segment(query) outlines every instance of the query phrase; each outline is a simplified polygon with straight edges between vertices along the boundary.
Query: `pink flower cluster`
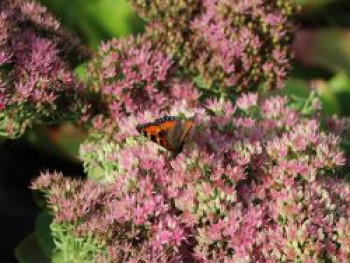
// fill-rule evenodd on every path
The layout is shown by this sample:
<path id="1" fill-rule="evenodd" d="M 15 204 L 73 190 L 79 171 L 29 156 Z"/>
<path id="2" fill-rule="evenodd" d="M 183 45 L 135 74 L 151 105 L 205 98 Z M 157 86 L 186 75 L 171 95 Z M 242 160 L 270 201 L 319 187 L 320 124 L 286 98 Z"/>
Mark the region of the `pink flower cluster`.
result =
<path id="1" fill-rule="evenodd" d="M 30 125 L 35 121 L 62 119 L 66 120 L 72 117 L 72 113 L 77 113 L 84 108 L 78 98 L 82 87 L 75 78 L 70 66 L 65 57 L 72 51 L 83 57 L 83 53 L 79 53 L 79 42 L 75 39 L 70 37 L 61 28 L 58 22 L 48 13 L 44 7 L 33 1 L 19 0 L 5 0 L 0 2 L 0 99 L 1 121 L 0 134 L 13 137 L 22 134 L 26 126 Z"/>
<path id="2" fill-rule="evenodd" d="M 206 56 L 200 57 L 201 64 L 210 59 L 210 68 L 221 68 L 224 84 L 229 87 L 234 86 L 239 89 L 264 81 L 266 81 L 265 85 L 271 88 L 283 88 L 283 79 L 286 79 L 289 69 L 289 59 L 290 53 L 289 46 L 285 44 L 290 40 L 290 32 L 292 25 L 288 8 L 291 8 L 289 1 L 270 1 L 256 0 L 252 1 L 220 0 L 203 0 L 202 3 L 204 11 L 191 24 L 195 31 L 199 31 L 206 45 L 208 45 L 212 53 L 212 59 Z M 206 79 L 216 78 L 210 73 L 213 73 L 204 68 L 202 73 Z M 221 76 L 216 72 L 216 76 Z"/>
<path id="3" fill-rule="evenodd" d="M 133 0 L 132 2 L 136 9 L 149 21 L 146 35 L 159 43 L 161 48 L 172 56 L 183 66 L 183 70 L 191 75 L 200 76 L 210 88 L 224 92 L 230 92 L 255 87 L 260 84 L 264 84 L 268 88 L 281 88 L 290 70 L 289 61 L 291 54 L 290 43 L 295 18 L 298 7 L 290 1 L 273 1 L 257 0 L 247 1 L 225 0 L 182 0 L 158 2 L 141 0 Z"/>
<path id="4" fill-rule="evenodd" d="M 84 181 L 66 178 L 59 174 L 44 173 L 33 184 L 33 189 L 39 189 L 45 192 L 56 223 L 74 225 L 74 235 L 78 237 L 93 237 L 105 248 L 103 253 L 94 256 L 102 261 L 143 262 L 312 262 L 320 261 L 348 262 L 350 255 L 350 187 L 342 181 L 342 170 L 346 160 L 340 146 L 344 133 L 348 129 L 349 121 L 335 119 L 325 122 L 317 116 L 305 117 L 291 107 L 285 97 L 260 98 L 255 94 L 251 93 L 239 97 L 236 107 L 224 100 L 208 100 L 204 109 L 186 107 L 183 103 L 174 105 L 173 111 L 179 116 L 196 116 L 195 127 L 181 154 L 175 159 L 171 158 L 163 148 L 138 134 L 134 127 L 140 122 L 152 119 L 152 112 L 143 112 L 136 116 L 122 116 L 112 129 L 110 123 L 99 118 L 94 119 L 95 131 L 82 146 L 81 154 L 88 176 L 96 179 Z"/>
<path id="5" fill-rule="evenodd" d="M 153 111 L 163 110 L 177 100 L 182 99 L 187 99 L 189 103 L 194 103 L 199 97 L 199 93 L 191 83 L 187 81 L 175 78 L 176 69 L 171 58 L 163 53 L 156 44 L 149 41 L 141 37 L 131 37 L 124 39 L 116 39 L 108 42 L 102 45 L 90 65 L 90 70 L 92 82 L 91 89 L 102 95 L 102 99 L 108 106 L 111 115 L 118 119 L 119 116 L 128 115 L 148 110 Z"/>

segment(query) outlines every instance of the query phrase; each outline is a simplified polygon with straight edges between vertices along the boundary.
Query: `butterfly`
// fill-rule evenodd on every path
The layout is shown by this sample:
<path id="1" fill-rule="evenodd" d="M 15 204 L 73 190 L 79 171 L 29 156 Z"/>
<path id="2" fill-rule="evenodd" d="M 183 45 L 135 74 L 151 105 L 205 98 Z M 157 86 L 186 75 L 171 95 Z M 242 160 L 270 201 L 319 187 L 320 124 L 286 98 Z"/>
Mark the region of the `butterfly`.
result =
<path id="1" fill-rule="evenodd" d="M 176 156 L 181 152 L 190 132 L 193 127 L 195 120 L 195 116 L 184 120 L 180 120 L 173 116 L 166 116 L 157 119 L 153 122 L 137 125 L 136 130 L 152 141 L 160 145 L 171 152 Z"/>

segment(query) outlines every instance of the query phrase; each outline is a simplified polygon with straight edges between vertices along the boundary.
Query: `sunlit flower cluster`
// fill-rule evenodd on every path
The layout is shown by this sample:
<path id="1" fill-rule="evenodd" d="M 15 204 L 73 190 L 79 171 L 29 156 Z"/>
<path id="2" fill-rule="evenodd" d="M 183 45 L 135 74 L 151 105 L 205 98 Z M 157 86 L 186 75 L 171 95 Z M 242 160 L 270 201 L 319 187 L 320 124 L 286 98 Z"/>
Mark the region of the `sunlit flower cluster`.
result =
<path id="1" fill-rule="evenodd" d="M 81 155 L 89 180 L 68 179 L 57 173 L 45 173 L 33 183 L 33 188 L 42 190 L 48 198 L 48 206 L 54 214 L 54 223 L 73 226 L 72 234 L 81 240 L 91 238 L 104 249 L 92 256 L 104 262 L 270 262 L 315 262 L 320 261 L 347 262 L 350 255 L 349 236 L 350 212 L 350 186 L 342 183 L 342 173 L 346 160 L 340 146 L 349 124 L 346 120 L 333 120 L 323 121 L 316 113 L 306 117 L 292 107 L 286 97 L 259 98 L 254 92 L 241 96 L 237 101 L 237 107 L 224 100 L 209 99 L 203 108 L 184 107 L 184 103 L 173 105 L 173 111 L 177 116 L 188 117 L 196 115 L 195 126 L 181 154 L 174 158 L 163 148 L 137 133 L 135 127 L 137 123 L 151 121 L 153 112 L 144 112 L 134 116 L 123 116 L 116 122 L 97 117 L 94 122 L 94 131 L 81 148 Z"/>

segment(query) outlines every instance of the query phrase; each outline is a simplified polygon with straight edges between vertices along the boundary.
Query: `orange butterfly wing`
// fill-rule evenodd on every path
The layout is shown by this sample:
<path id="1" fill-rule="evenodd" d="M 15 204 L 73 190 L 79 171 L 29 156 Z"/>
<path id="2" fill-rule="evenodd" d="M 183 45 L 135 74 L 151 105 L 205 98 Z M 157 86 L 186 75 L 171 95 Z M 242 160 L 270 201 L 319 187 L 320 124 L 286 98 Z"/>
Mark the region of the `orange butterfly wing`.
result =
<path id="1" fill-rule="evenodd" d="M 194 122 L 194 118 L 190 118 L 181 122 L 182 121 L 178 121 L 175 126 L 167 135 L 169 144 L 171 144 L 171 148 L 172 148 L 175 155 L 175 156 L 181 152 L 190 132 L 192 127 L 193 127 Z"/>
<path id="2" fill-rule="evenodd" d="M 152 141 L 156 143 L 157 143 L 170 151 L 174 151 L 173 150 L 168 142 L 167 136 L 166 136 L 169 131 L 170 130 L 174 128 L 176 124 L 176 120 L 168 120 L 161 123 L 157 123 L 157 119 L 155 122 L 141 125 L 138 125 L 136 128 L 139 132 Z"/>
<path id="3" fill-rule="evenodd" d="M 194 123 L 194 117 L 184 121 L 175 120 L 177 119 L 172 116 L 167 116 L 155 120 L 155 122 L 139 125 L 135 128 L 146 137 L 152 141 L 162 146 L 176 155 L 182 150 L 185 141 Z"/>

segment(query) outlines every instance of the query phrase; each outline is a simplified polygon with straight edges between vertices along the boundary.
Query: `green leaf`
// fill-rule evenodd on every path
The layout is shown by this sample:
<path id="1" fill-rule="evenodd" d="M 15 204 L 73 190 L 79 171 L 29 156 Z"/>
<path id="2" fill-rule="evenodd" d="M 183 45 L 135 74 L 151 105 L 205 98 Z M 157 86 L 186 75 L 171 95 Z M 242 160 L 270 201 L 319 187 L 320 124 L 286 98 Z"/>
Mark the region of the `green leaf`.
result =
<path id="1" fill-rule="evenodd" d="M 335 97 L 337 98 L 338 104 L 340 108 L 340 114 L 348 116 L 350 116 L 350 110 L 349 106 L 350 96 L 350 75 L 347 74 L 343 72 L 340 72 L 332 78 L 329 82 L 329 88 L 330 92 L 334 94 Z"/>
<path id="2" fill-rule="evenodd" d="M 48 213 L 44 211 L 37 216 L 35 226 L 36 227 L 35 231 L 37 238 L 39 244 L 42 249 L 47 257 L 51 257 L 53 253 L 55 247 L 51 233 L 50 224 L 51 226 L 52 220 L 52 216 Z"/>
<path id="3" fill-rule="evenodd" d="M 54 254 L 52 258 L 51 263 L 64 263 L 66 262 L 64 256 L 62 252 L 58 252 L 54 253 Z"/>
<path id="4" fill-rule="evenodd" d="M 350 92 L 350 78 L 348 74 L 341 72 L 337 74 L 329 81 L 329 84 L 332 92 L 336 93 L 349 92 Z"/>
<path id="5" fill-rule="evenodd" d="M 328 4 L 337 1 L 335 0 L 294 0 L 294 2 L 300 5 L 316 8 L 323 7 Z"/>
<path id="6" fill-rule="evenodd" d="M 328 82 L 321 80 L 319 80 L 315 82 L 316 88 L 320 95 L 323 106 L 322 111 L 323 109 L 323 112 L 330 115 L 335 114 L 339 114 L 341 110 L 340 107 L 339 102 L 336 95 L 331 89 Z"/>
<path id="7" fill-rule="evenodd" d="M 142 32 L 144 28 L 144 22 L 131 7 L 130 3 L 126 0 L 71 0 L 67 1 L 49 0 L 41 0 L 42 4 L 46 5 L 59 19 L 66 28 L 73 32 L 76 32 L 83 40 L 87 44 L 91 47 L 96 47 L 102 42 L 100 41 L 115 37 L 119 37 Z"/>
<path id="8" fill-rule="evenodd" d="M 80 64 L 77 68 L 76 66 L 75 71 L 76 73 L 78 78 L 83 82 L 87 82 L 89 78 L 88 73 L 88 63 L 84 63 Z"/>
<path id="9" fill-rule="evenodd" d="M 304 98 L 308 98 L 310 93 L 310 90 L 307 82 L 301 79 L 294 78 L 290 78 L 286 83 L 285 87 L 281 92 L 288 96 L 296 96 Z"/>
<path id="10" fill-rule="evenodd" d="M 319 94 L 321 100 L 323 105 L 322 110 L 325 114 L 332 114 L 339 113 L 340 109 L 339 110 L 338 100 L 335 93 L 331 89 L 329 83 L 325 81 L 320 80 L 315 82 L 314 81 L 315 88 Z M 286 83 L 285 88 L 275 93 L 280 94 L 286 95 L 289 97 L 299 97 L 305 99 L 309 97 L 311 91 L 310 88 L 310 82 L 297 78 L 290 78 Z"/>
<path id="11" fill-rule="evenodd" d="M 37 237 L 35 233 L 32 233 L 26 237 L 16 248 L 15 251 L 15 255 L 19 263 L 46 263 L 50 262 L 50 258 L 46 256 L 44 252 L 41 248 L 38 241 Z"/>

